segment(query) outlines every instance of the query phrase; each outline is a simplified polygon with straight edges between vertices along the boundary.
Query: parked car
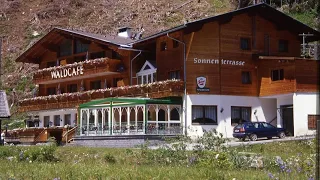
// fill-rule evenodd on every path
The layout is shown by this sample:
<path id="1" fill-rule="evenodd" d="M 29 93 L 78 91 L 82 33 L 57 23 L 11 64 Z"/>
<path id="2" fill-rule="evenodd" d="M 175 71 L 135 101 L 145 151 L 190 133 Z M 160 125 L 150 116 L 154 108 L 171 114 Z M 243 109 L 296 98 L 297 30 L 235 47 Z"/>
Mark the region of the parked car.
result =
<path id="1" fill-rule="evenodd" d="M 234 127 L 233 132 L 233 137 L 243 141 L 247 138 L 248 138 L 253 141 L 256 141 L 258 138 L 265 137 L 269 139 L 273 138 L 271 137 L 275 137 L 284 138 L 285 136 L 285 129 L 283 128 L 278 128 L 268 123 L 264 122 L 243 122 Z"/>

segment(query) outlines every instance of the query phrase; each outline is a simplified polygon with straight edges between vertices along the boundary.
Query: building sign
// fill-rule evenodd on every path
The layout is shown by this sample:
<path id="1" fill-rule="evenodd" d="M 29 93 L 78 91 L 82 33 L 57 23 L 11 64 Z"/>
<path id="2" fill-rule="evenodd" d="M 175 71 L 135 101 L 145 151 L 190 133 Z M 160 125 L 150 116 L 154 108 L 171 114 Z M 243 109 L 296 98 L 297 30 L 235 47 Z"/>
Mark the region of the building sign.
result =
<path id="1" fill-rule="evenodd" d="M 76 66 L 78 67 L 73 67 L 61 69 L 60 70 L 52 71 L 51 74 L 52 79 L 62 78 L 75 76 L 82 75 L 83 73 L 83 66 Z"/>
<path id="2" fill-rule="evenodd" d="M 211 90 L 208 88 L 206 88 L 206 77 L 201 76 L 196 78 L 197 86 L 196 91 L 199 92 L 208 92 Z"/>
<path id="3" fill-rule="evenodd" d="M 231 60 L 227 60 L 221 59 L 220 61 L 217 59 L 204 59 L 194 58 L 194 64 L 218 64 L 220 63 L 224 65 L 242 66 L 244 66 L 245 62 L 246 61 Z"/>

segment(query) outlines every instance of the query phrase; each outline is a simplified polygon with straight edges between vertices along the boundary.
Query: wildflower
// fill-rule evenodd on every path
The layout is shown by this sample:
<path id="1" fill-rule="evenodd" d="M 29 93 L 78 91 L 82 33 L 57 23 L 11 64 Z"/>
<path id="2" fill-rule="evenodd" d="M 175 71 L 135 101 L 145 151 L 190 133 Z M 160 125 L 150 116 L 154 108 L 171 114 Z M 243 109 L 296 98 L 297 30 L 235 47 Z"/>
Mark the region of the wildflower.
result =
<path id="1" fill-rule="evenodd" d="M 274 178 L 273 174 L 269 172 L 268 175 L 270 179 L 273 179 Z"/>
<path id="2" fill-rule="evenodd" d="M 19 159 L 22 160 L 23 158 L 23 151 L 20 151 L 19 155 Z"/>
<path id="3" fill-rule="evenodd" d="M 280 156 L 276 156 L 276 161 L 277 165 L 283 165 L 284 163 Z"/>
<path id="4" fill-rule="evenodd" d="M 301 167 L 298 167 L 297 170 L 299 174 L 301 171 Z"/>
<path id="5" fill-rule="evenodd" d="M 215 159 L 218 159 L 219 155 L 220 154 L 216 154 Z"/>
<path id="6" fill-rule="evenodd" d="M 289 167 L 286 171 L 287 173 L 291 173 L 291 169 Z"/>
<path id="7" fill-rule="evenodd" d="M 189 158 L 189 163 L 192 164 L 196 161 L 196 157 L 194 156 L 193 156 Z"/>

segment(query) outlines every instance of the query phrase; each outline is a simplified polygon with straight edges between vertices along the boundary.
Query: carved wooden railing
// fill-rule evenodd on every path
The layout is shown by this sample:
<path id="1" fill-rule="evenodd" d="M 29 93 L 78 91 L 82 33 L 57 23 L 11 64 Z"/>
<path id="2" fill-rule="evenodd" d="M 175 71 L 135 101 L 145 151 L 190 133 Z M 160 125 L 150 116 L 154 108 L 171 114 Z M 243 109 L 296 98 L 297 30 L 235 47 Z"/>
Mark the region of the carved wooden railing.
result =
<path id="1" fill-rule="evenodd" d="M 38 140 L 41 139 L 41 138 L 43 134 L 44 135 L 47 130 L 48 129 L 43 129 L 36 137 L 34 140 L 34 142 L 41 142 L 43 141 L 39 140 L 41 141 Z"/>
<path id="2" fill-rule="evenodd" d="M 26 99 L 19 101 L 19 111 L 23 112 L 35 110 L 55 109 L 68 108 L 73 108 L 81 104 L 89 101 L 95 99 L 105 98 L 112 97 L 141 97 L 158 98 L 172 96 L 182 96 L 184 88 L 184 82 L 179 80 L 168 80 L 166 81 L 160 81 L 148 84 L 140 85 L 128 86 L 112 88 L 95 90 L 73 93 L 66 93 L 58 95 L 42 96 Z"/>
<path id="3" fill-rule="evenodd" d="M 117 70 L 117 66 L 122 62 L 119 60 L 115 59 L 103 58 L 99 58 L 101 59 L 88 60 L 65 65 L 52 67 L 38 70 L 39 71 L 34 72 L 33 76 L 34 84 L 38 84 L 42 82 L 57 79 L 52 77 L 53 72 L 56 76 L 58 71 L 59 75 L 59 79 L 69 78 L 72 76 L 80 76 L 78 77 L 105 72 L 116 72 Z M 66 71 L 66 73 L 63 72 Z M 74 72 L 72 71 L 75 70 Z"/>
<path id="4" fill-rule="evenodd" d="M 74 127 L 63 134 L 62 139 L 64 141 L 67 143 L 70 143 L 73 139 L 74 136 L 76 132 L 77 126 Z"/>

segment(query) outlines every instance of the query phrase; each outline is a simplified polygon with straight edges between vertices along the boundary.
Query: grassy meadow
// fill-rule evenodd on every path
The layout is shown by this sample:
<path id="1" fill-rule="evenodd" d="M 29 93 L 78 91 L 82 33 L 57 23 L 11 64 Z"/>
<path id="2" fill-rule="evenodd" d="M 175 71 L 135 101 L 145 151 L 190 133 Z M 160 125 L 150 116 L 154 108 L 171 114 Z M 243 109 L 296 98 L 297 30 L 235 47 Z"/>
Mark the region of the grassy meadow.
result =
<path id="1" fill-rule="evenodd" d="M 315 166 L 314 157 L 314 141 L 299 141 L 279 142 L 238 147 L 228 148 L 215 148 L 209 144 L 205 144 L 204 148 L 193 151 L 186 151 L 184 143 L 178 143 L 170 149 L 163 148 L 156 150 L 152 150 L 144 146 L 139 148 L 125 149 L 75 147 L 62 146 L 58 147 L 53 145 L 49 146 L 8 146 L 0 147 L 0 179 L 50 179 L 54 180 L 63 179 L 170 179 L 222 179 L 231 180 L 282 179 L 304 179 L 309 180 L 314 178 L 314 170 Z M 251 162 L 242 155 L 246 152 L 250 155 L 244 155 L 249 156 L 253 154 L 263 157 L 263 167 L 250 167 Z"/>

